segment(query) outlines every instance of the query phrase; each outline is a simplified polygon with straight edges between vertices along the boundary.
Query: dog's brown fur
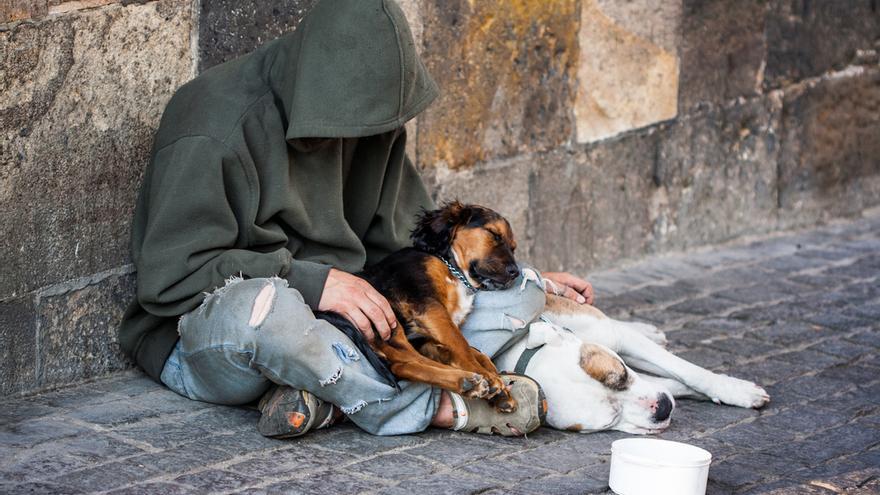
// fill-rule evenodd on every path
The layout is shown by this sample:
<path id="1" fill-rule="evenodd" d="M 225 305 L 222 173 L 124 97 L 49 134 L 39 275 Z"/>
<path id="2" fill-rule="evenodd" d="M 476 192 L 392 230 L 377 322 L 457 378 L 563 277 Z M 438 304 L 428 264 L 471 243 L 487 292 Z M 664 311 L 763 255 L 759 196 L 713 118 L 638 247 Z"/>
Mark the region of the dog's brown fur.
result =
<path id="1" fill-rule="evenodd" d="M 430 384 L 473 398 L 489 398 L 499 411 L 514 411 L 516 407 L 490 358 L 470 346 L 462 334 L 458 326 L 470 310 L 472 297 L 439 257 L 452 261 L 475 287 L 488 290 L 508 287 L 518 275 L 513 255 L 516 245 L 508 222 L 494 211 L 478 206 L 451 202 L 436 210 L 423 212 L 413 233 L 414 247 L 395 252 L 361 275 L 387 298 L 403 328 L 395 329 L 388 341 L 371 341 L 370 346 L 389 363 L 391 372 L 398 378 Z"/>

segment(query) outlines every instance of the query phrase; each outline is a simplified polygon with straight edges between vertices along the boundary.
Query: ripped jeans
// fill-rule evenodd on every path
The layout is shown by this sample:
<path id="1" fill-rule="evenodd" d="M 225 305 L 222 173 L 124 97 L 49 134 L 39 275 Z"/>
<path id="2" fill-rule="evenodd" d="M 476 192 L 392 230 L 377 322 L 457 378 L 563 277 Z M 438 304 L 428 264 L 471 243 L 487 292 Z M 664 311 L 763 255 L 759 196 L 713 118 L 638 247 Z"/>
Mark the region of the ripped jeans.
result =
<path id="1" fill-rule="evenodd" d="M 309 391 L 323 400 L 335 404 L 359 427 L 372 434 L 389 435 L 420 432 L 428 427 L 439 406 L 440 389 L 421 383 L 400 381 L 400 391 L 387 383 L 359 354 L 354 344 L 340 331 L 326 321 L 316 319 L 298 291 L 288 287 L 285 279 L 275 278 L 234 279 L 207 297 L 200 307 L 182 316 L 179 325 L 180 339 L 166 362 L 160 380 L 172 390 L 191 399 L 227 405 L 247 404 L 259 398 L 275 383 Z M 478 338 L 490 355 L 509 339 L 520 322 L 539 314 L 544 302 L 543 290 L 534 283 L 526 280 L 508 290 L 477 294 L 473 312 Z M 481 309 L 480 300 L 485 293 L 487 306 Z M 486 332 L 487 327 L 502 327 Z"/>

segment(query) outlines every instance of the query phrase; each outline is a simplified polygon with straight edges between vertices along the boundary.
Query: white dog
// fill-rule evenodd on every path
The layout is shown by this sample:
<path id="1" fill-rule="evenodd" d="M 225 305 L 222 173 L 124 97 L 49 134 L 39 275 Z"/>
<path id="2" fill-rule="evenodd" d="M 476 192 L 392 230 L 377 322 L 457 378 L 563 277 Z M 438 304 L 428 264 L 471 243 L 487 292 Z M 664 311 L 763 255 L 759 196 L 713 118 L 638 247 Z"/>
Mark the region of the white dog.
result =
<path id="1" fill-rule="evenodd" d="M 544 389 L 548 403 L 547 423 L 554 428 L 588 432 L 613 429 L 638 434 L 657 433 L 668 427 L 675 404 L 674 397 L 700 398 L 740 407 L 759 408 L 769 401 L 769 394 L 756 384 L 710 371 L 677 357 L 662 347 L 665 342 L 665 335 L 652 325 L 614 321 L 592 306 L 578 304 L 562 297 L 549 295 L 545 306 L 542 320 L 531 324 L 527 336 L 494 358 L 499 369 L 515 370 L 533 377 Z M 637 374 L 633 368 L 646 372 Z"/>

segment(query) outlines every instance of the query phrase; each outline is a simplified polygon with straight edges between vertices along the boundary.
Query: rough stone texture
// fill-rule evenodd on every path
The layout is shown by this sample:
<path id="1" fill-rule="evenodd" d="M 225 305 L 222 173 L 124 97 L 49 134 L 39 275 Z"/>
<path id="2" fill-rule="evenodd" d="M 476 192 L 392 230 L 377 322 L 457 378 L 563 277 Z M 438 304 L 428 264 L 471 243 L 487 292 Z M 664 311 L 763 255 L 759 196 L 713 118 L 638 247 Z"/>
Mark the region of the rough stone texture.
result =
<path id="1" fill-rule="evenodd" d="M 612 136 L 618 133 L 675 117 L 677 110 L 678 84 L 678 60 L 674 53 L 628 30 L 617 23 L 603 11 L 601 5 L 593 0 L 584 0 L 581 4 L 581 21 L 579 34 L 580 56 L 578 63 L 578 88 L 574 108 L 577 142 L 589 142 Z M 657 20 L 650 17 L 651 13 L 666 14 L 663 10 L 645 9 L 639 12 L 647 25 L 657 24 Z"/>
<path id="2" fill-rule="evenodd" d="M 119 322 L 135 289 L 134 274 L 109 277 L 98 284 L 47 297 L 41 297 L 37 309 L 39 329 L 38 386 L 60 383 L 67 383 L 131 366 L 120 350 L 116 337 Z"/>
<path id="3" fill-rule="evenodd" d="M 47 285 L 121 265 L 126 263 L 129 222 L 141 173 L 151 148 L 152 134 L 170 93 L 190 77 L 190 10 L 185 2 L 161 1 L 143 5 L 111 6 L 31 24 L 20 24 L 0 35 L 3 52 L 0 82 L 0 226 L 4 234 L 0 240 L 0 257 L 4 262 L 4 276 L 0 282 L 0 298 L 19 295 Z"/>
<path id="4" fill-rule="evenodd" d="M 778 0 L 770 2 L 766 26 L 767 48 L 765 77 L 764 84 L 766 88 L 775 88 L 807 78 L 817 76 L 829 70 L 841 69 L 852 63 L 864 62 L 864 57 L 876 64 L 880 38 L 880 7 L 875 0 L 811 0 L 787 1 Z"/>
<path id="5" fill-rule="evenodd" d="M 818 315 L 838 315 L 880 304 L 880 291 L 864 292 L 880 282 L 880 251 L 865 248 L 880 245 L 880 217 L 874 215 L 853 223 L 839 223 L 822 229 L 716 250 L 650 259 L 636 265 L 595 274 L 599 307 L 623 318 L 644 308 L 664 309 L 690 299 L 720 300 L 753 287 L 775 287 L 762 291 L 766 298 L 729 301 L 737 311 L 761 314 L 761 308 L 782 304 L 795 309 L 777 320 L 746 323 L 708 306 L 694 306 L 677 320 L 661 318 L 660 324 L 678 354 L 712 363 L 716 370 L 757 381 L 769 389 L 772 401 L 759 411 L 678 399 L 671 427 L 658 437 L 702 446 L 713 454 L 707 494 L 766 494 L 789 495 L 837 493 L 877 493 L 877 467 L 880 460 L 880 327 L 874 318 L 854 325 L 809 324 L 814 330 L 793 332 L 784 346 L 773 345 L 781 327 L 798 328 Z M 312 493 L 477 494 L 587 493 L 612 495 L 607 485 L 611 442 L 630 435 L 616 432 L 581 434 L 543 428 L 520 440 L 436 430 L 410 436 L 372 437 L 347 423 L 288 441 L 265 439 L 256 432 L 257 410 L 210 405 L 187 400 L 131 371 L 125 375 L 64 390 L 7 401 L 0 410 L 0 493 Z M 822 299 L 809 292 L 808 279 L 825 280 L 827 272 L 850 266 L 863 267 L 856 275 L 823 286 L 822 293 L 848 297 Z M 807 267 L 799 263 L 805 253 L 817 262 Z M 701 268 L 665 273 L 678 265 Z M 626 286 L 613 283 L 615 279 L 628 279 Z"/>
<path id="6" fill-rule="evenodd" d="M 36 370 L 34 365 L 36 354 L 36 325 L 34 315 L 33 299 L 28 297 L 21 297 L 0 302 L 0 364 L 0 385 L 0 393 L 6 394 L 33 389 L 36 383 Z"/>
<path id="7" fill-rule="evenodd" d="M 53 2 L 48 3 L 51 15 L 44 20 L 11 24 L 0 30 L 0 231 L 0 255 L 5 269 L 0 288 L 3 323 L 0 327 L 4 356 L 0 374 L 0 391 L 5 394 L 73 381 L 124 367 L 114 340 L 121 309 L 133 294 L 132 277 L 102 280 L 106 270 L 122 273 L 128 260 L 129 223 L 141 173 L 149 155 L 153 134 L 166 100 L 192 73 L 190 4 L 172 0 L 148 2 Z M 90 287 L 61 296 L 40 297 L 84 286 Z"/>
<path id="8" fill-rule="evenodd" d="M 577 31 L 579 18 L 577 1 L 569 0 L 549 2 L 538 0 L 501 1 L 425 0 L 422 7 L 424 27 L 423 54 L 427 68 L 442 89 L 442 94 L 419 119 L 418 147 L 420 163 L 426 166 L 466 167 L 491 158 L 509 156 L 528 151 L 552 148 L 568 141 L 572 133 L 571 105 L 574 98 L 578 48 Z"/>
<path id="9" fill-rule="evenodd" d="M 761 93 L 764 74 L 764 61 L 767 48 L 764 33 L 764 21 L 769 2 L 762 0 L 683 0 L 682 30 L 680 51 L 681 65 L 679 104 L 682 112 L 688 112 L 692 107 L 701 102 L 720 103 L 742 96 L 752 96 Z"/>
<path id="10" fill-rule="evenodd" d="M 264 43 L 272 40 L 294 29 L 317 0 L 200 0 L 200 8 L 198 24 L 199 34 L 199 58 L 198 67 L 201 71 L 249 52 Z"/>
<path id="11" fill-rule="evenodd" d="M 853 69 L 852 74 L 825 79 L 815 84 L 805 85 L 786 91 L 784 104 L 782 146 L 779 162 L 779 203 L 795 220 L 805 223 L 812 219 L 855 213 L 880 201 L 880 90 L 880 70 L 874 69 L 869 70 Z"/>

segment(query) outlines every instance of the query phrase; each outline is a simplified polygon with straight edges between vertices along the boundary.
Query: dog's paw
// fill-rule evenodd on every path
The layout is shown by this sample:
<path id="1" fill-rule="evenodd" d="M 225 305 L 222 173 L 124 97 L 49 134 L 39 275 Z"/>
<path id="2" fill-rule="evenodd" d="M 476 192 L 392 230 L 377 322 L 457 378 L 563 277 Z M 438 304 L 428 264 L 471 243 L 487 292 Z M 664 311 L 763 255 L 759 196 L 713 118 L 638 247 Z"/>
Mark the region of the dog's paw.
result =
<path id="1" fill-rule="evenodd" d="M 505 391 L 495 396 L 490 402 L 499 413 L 511 413 L 516 411 L 518 405 L 515 399 L 514 399 Z"/>
<path id="2" fill-rule="evenodd" d="M 475 373 L 468 377 L 461 380 L 461 395 L 470 398 L 486 398 L 491 388 L 489 382 L 480 374 Z"/>
<path id="3" fill-rule="evenodd" d="M 761 408 L 769 402 L 770 398 L 769 394 L 762 388 L 755 383 L 739 379 L 724 375 L 719 375 L 717 380 L 709 396 L 713 402 L 746 408 Z"/>
<path id="4" fill-rule="evenodd" d="M 639 322 L 630 322 L 631 328 L 640 333 L 658 345 L 665 347 L 667 343 L 667 339 L 665 333 L 657 328 L 656 326 L 650 324 Z"/>

